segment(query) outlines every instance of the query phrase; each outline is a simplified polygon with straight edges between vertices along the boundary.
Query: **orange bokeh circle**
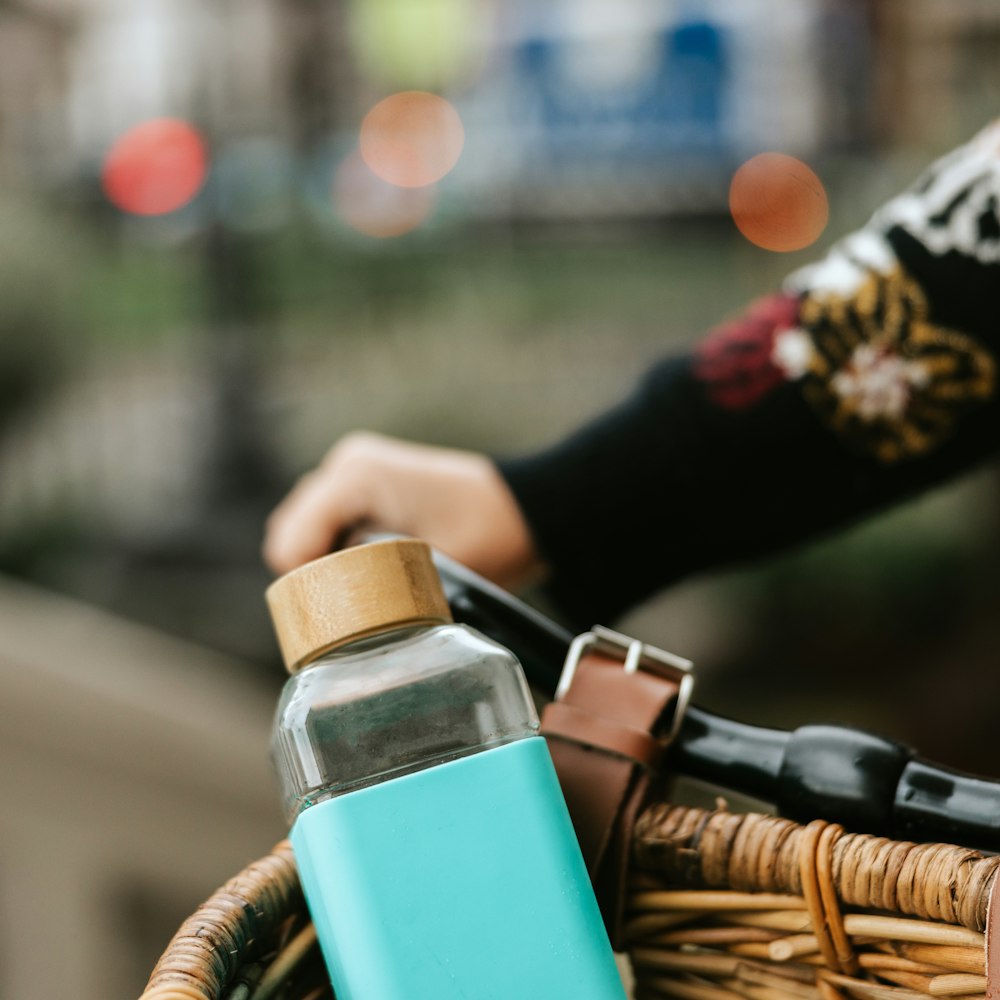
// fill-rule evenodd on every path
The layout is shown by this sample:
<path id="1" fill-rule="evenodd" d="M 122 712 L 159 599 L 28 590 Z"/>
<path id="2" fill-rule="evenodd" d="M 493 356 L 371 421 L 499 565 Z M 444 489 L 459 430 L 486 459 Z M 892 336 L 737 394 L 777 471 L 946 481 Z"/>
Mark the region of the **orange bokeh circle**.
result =
<path id="1" fill-rule="evenodd" d="M 365 235 L 377 238 L 391 238 L 401 236 L 421 226 L 429 216 L 434 203 L 433 187 L 403 188 L 389 183 L 373 174 L 356 151 L 342 162 L 334 177 L 332 193 L 335 207 L 341 218 L 352 228 Z"/>
<path id="2" fill-rule="evenodd" d="M 732 217 L 739 231 L 751 242 L 764 249 L 779 252 L 788 252 L 805 248 L 817 240 L 827 225 L 829 214 L 829 204 L 824 186 L 818 177 L 806 164 L 794 157 L 776 152 L 766 152 L 753 157 L 737 169 L 730 185 L 729 204 Z"/>
<path id="3" fill-rule="evenodd" d="M 102 185 L 108 199 L 122 211 L 144 216 L 156 216 L 174 211 L 191 201 L 204 183 L 208 169 L 208 155 L 205 142 L 194 127 L 180 119 L 162 118 L 148 121 L 134 127 L 122 135 L 113 145 L 106 156 L 102 172 Z"/>
<path id="4" fill-rule="evenodd" d="M 372 172 L 384 180 L 400 187 L 423 187 L 441 180 L 457 163 L 464 145 L 464 129 L 458 113 L 448 101 L 436 95 L 420 91 L 409 91 L 395 94 L 376 104 L 363 119 L 360 131 L 359 147 L 362 158 Z"/>

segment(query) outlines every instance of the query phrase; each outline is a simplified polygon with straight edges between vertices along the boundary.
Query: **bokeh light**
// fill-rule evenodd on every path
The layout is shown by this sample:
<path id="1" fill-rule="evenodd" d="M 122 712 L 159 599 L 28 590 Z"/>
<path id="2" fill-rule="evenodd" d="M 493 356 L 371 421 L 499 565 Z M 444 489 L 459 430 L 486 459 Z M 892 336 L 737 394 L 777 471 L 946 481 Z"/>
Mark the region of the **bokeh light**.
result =
<path id="1" fill-rule="evenodd" d="M 792 156 L 775 152 L 766 152 L 752 158 L 739 167 L 732 179 L 729 196 L 730 211 L 737 228 L 751 242 L 764 249 L 779 252 L 788 252 L 805 248 L 817 240 L 827 225 L 829 214 L 828 199 L 822 182 L 806 164 Z"/>
<path id="2" fill-rule="evenodd" d="M 102 174 L 103 189 L 111 202 L 125 212 L 146 216 L 155 216 L 173 212 L 191 201 L 204 183 L 208 168 L 208 156 L 205 143 L 197 130 L 181 119 L 161 118 L 145 122 L 129 130 L 116 141 L 106 156 Z"/>
<path id="3" fill-rule="evenodd" d="M 348 28 L 358 67 L 371 82 L 388 90 L 403 89 L 439 90 L 475 79 L 488 62 L 488 46 L 492 38 L 493 20 L 497 13 L 491 5 L 471 0 L 353 0 L 348 5 Z"/>
<path id="4" fill-rule="evenodd" d="M 436 95 L 420 91 L 408 91 L 395 94 L 379 102 L 364 118 L 360 132 L 360 152 L 364 161 L 373 173 L 389 183 L 406 188 L 423 187 L 441 180 L 457 163 L 464 145 L 464 129 L 458 113 L 448 101 Z"/>
<path id="5" fill-rule="evenodd" d="M 434 199 L 434 189 L 430 187 L 401 187 L 390 183 L 373 174 L 356 150 L 342 162 L 334 177 L 333 188 L 334 205 L 341 218 L 356 231 L 372 237 L 381 238 L 397 237 L 416 229 L 429 217 Z"/>
<path id="6" fill-rule="evenodd" d="M 272 231 L 287 223 L 291 217 L 296 168 L 289 147 L 276 139 L 262 136 L 241 139 L 222 148 L 215 156 L 212 168 L 212 208 L 227 226 L 237 231 L 250 233 Z"/>

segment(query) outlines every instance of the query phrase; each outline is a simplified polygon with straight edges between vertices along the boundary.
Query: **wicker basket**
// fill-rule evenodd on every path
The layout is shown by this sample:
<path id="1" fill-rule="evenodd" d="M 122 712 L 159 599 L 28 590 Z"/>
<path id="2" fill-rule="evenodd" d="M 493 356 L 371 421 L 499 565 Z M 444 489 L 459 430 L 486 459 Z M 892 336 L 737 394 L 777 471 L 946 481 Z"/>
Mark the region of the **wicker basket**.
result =
<path id="1" fill-rule="evenodd" d="M 983 997 L 986 991 L 984 945 L 987 900 L 1000 858 L 949 845 L 907 843 L 845 832 L 842 827 L 818 820 L 804 827 L 783 818 L 659 804 L 647 809 L 636 828 L 626 939 L 635 974 L 637 1000 L 666 997 L 693 1000 L 919 1000 L 929 997 Z M 302 901 L 289 844 L 285 843 L 232 879 L 185 921 L 154 970 L 142 1000 L 323 1000 L 332 996 Z"/>

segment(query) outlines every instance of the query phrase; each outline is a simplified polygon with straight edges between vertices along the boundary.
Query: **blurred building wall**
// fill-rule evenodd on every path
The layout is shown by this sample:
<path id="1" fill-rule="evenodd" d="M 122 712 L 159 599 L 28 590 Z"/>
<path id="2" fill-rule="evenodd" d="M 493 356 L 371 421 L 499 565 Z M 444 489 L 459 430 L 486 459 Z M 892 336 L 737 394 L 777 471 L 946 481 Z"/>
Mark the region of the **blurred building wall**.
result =
<path id="1" fill-rule="evenodd" d="M 90 1000 L 137 996 L 156 958 L 182 920 L 216 886 L 266 851 L 282 835 L 277 786 L 266 760 L 273 695 L 256 684 L 242 664 L 32 587 L 0 579 L 0 799 L 0 995 L 9 1000 L 66 997 Z"/>

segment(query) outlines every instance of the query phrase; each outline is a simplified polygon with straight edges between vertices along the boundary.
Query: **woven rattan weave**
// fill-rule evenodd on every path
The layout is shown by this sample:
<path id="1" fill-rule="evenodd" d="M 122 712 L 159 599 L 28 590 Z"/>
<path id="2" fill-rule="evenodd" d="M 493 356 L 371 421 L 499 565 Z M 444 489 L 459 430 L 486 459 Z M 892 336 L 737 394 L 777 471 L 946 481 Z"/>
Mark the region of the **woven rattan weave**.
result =
<path id="1" fill-rule="evenodd" d="M 806 826 L 769 816 L 660 805 L 647 809 L 636 828 L 627 940 L 635 975 L 637 1000 L 665 997 L 695 1000 L 920 1000 L 929 997 L 982 997 L 985 991 L 984 936 L 987 900 L 1000 858 L 949 845 L 908 843 L 846 832 L 839 826 L 818 820 Z M 302 903 L 289 844 L 285 843 L 232 879 L 185 921 L 154 970 L 142 1000 L 319 1000 L 332 997 Z"/>

